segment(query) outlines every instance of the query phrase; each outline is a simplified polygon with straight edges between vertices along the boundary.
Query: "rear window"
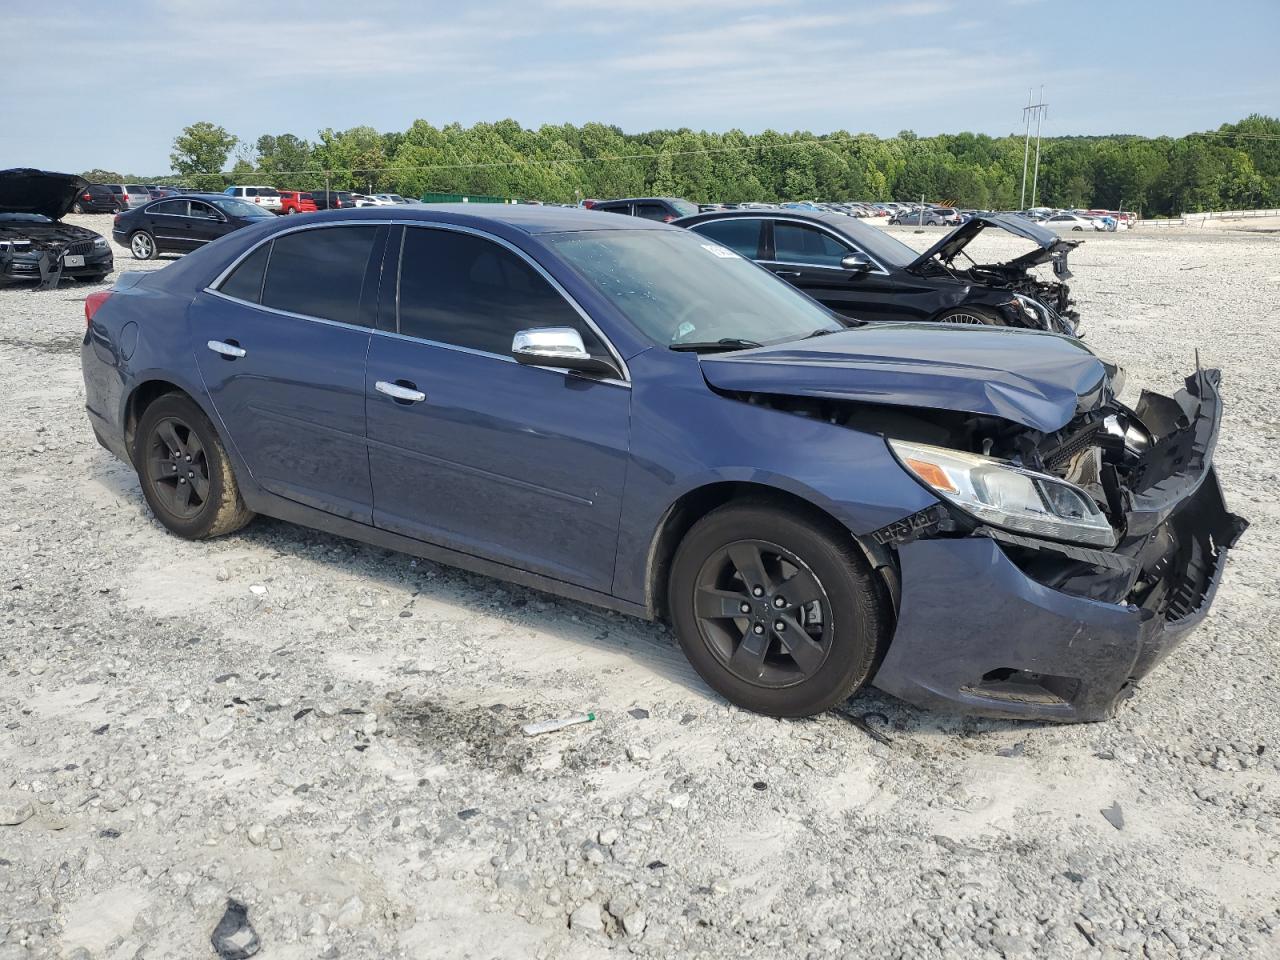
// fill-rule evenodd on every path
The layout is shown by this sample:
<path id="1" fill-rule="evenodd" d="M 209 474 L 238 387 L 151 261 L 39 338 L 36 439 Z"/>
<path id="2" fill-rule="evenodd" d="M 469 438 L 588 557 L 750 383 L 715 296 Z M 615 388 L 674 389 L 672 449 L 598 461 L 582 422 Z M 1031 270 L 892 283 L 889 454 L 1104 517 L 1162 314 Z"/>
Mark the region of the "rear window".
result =
<path id="1" fill-rule="evenodd" d="M 142 185 L 125 185 L 125 191 L 131 195 L 136 193 L 145 195 L 149 194 L 148 188 Z"/>

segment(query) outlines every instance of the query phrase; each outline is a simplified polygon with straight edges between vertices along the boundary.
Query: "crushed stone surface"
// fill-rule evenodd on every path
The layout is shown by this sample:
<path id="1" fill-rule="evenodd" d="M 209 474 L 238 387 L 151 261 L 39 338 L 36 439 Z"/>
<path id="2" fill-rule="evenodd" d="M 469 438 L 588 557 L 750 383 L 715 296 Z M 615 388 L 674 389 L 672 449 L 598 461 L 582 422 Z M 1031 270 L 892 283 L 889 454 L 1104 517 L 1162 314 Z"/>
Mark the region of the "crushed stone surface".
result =
<path id="1" fill-rule="evenodd" d="M 1277 663 L 1280 433 L 1280 240 L 1254 234 L 1140 231 L 1092 237 L 1070 258 L 1089 345 L 1127 367 L 1129 388 L 1176 389 L 1195 361 L 1223 368 L 1227 408 L 1217 459 L 1230 506 L 1254 523 L 1233 556 L 1212 614 L 1108 723 L 1061 727 L 922 712 L 872 690 L 819 719 L 780 722 L 731 709 L 697 680 L 665 628 L 264 518 L 227 539 L 192 544 L 169 535 L 149 515 L 132 472 L 96 445 L 84 416 L 79 356 L 86 286 L 0 289 L 0 958 L 12 960 L 215 957 L 210 938 L 231 901 L 245 905 L 263 958 L 592 957 L 1159 958 L 1280 957 L 1280 667 Z M 522 724 L 594 711 L 595 721 L 526 738 Z M 974 254 L 1016 255 L 1025 243 L 983 235 Z M 872 712 L 886 745 L 850 721 Z M 117 247 L 118 269 L 158 269 L 168 261 L 139 265 Z M 110 216 L 69 217 L 109 235 Z M 893 232 L 921 249 L 938 233 Z"/>

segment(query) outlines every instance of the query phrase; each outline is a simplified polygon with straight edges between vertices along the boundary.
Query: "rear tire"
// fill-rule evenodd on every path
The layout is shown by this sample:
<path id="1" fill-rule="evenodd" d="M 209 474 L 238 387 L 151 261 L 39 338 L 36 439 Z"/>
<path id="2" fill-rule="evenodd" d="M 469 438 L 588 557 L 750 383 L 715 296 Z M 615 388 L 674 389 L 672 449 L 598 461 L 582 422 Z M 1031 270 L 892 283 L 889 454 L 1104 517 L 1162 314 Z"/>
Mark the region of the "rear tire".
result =
<path id="1" fill-rule="evenodd" d="M 72 204 L 72 212 L 76 214 L 82 214 L 85 212 L 82 204 L 78 201 Z"/>
<path id="2" fill-rule="evenodd" d="M 225 535 L 244 527 L 254 516 L 240 496 L 230 461 L 214 427 L 197 404 L 184 394 L 172 393 L 158 398 L 146 408 L 137 427 L 133 460 L 144 495 L 154 515 L 171 532 L 186 539 L 199 540 Z"/>
<path id="3" fill-rule="evenodd" d="M 818 520 L 759 501 L 725 505 L 702 518 L 691 528 L 677 548 L 670 573 L 668 591 L 669 614 L 681 646 L 695 669 L 712 688 L 739 707 L 775 717 L 801 717 L 823 712 L 852 695 L 868 680 L 888 639 L 891 619 L 881 586 L 847 533 L 836 532 Z"/>
<path id="4" fill-rule="evenodd" d="M 158 254 L 155 238 L 148 232 L 144 230 L 139 230 L 131 234 L 129 238 L 130 249 L 135 259 L 144 260 L 151 260 L 156 258 Z"/>

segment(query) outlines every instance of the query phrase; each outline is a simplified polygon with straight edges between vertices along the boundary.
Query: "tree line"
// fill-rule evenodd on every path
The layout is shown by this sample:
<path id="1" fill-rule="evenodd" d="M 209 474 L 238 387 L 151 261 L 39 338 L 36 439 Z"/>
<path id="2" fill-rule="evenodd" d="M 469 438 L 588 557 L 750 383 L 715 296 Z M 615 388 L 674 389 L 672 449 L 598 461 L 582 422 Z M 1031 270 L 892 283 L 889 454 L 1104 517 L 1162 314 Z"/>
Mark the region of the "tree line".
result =
<path id="1" fill-rule="evenodd" d="M 261 183 L 285 189 L 341 189 L 420 196 L 431 191 L 569 202 L 590 198 L 649 195 L 681 196 L 694 201 L 877 200 L 944 200 L 972 209 L 1012 209 L 1019 206 L 1024 156 L 1024 137 L 964 133 L 919 137 L 908 129 L 891 138 L 837 131 L 832 133 L 659 130 L 630 134 L 606 124 L 522 126 L 514 120 L 438 127 L 419 119 L 406 131 L 381 133 L 369 126 L 320 131 L 313 141 L 288 133 L 263 135 L 250 143 L 207 121 L 189 125 L 173 140 L 171 175 L 127 178 L 103 169 L 85 172 L 91 180 L 167 182 L 220 191 L 228 183 Z M 1149 217 L 1210 210 L 1280 206 L 1280 119 L 1255 114 L 1211 132 L 1151 138 L 1128 135 L 1051 137 L 1042 141 L 1036 193 L 1038 205 L 1136 210 Z"/>

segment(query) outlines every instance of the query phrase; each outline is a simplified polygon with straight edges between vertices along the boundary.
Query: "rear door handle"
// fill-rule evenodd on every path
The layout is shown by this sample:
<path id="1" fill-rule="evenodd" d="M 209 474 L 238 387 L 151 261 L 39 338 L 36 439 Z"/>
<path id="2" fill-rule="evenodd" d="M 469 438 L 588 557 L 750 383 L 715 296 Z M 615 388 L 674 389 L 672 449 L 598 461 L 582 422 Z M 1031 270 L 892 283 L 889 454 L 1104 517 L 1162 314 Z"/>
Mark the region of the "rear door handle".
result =
<path id="1" fill-rule="evenodd" d="M 780 277 L 801 277 L 801 271 L 774 270 L 773 272 Z"/>
<path id="2" fill-rule="evenodd" d="M 406 381 L 389 382 L 385 381 L 377 381 L 374 388 L 379 392 L 389 396 L 401 403 L 415 403 L 425 401 L 426 397 L 425 393 L 416 389 L 415 385 Z"/>
<path id="3" fill-rule="evenodd" d="M 207 344 L 208 349 L 226 358 L 231 359 L 241 358 L 246 356 L 246 351 L 237 344 L 231 342 L 227 342 L 215 340 L 209 340 Z"/>

